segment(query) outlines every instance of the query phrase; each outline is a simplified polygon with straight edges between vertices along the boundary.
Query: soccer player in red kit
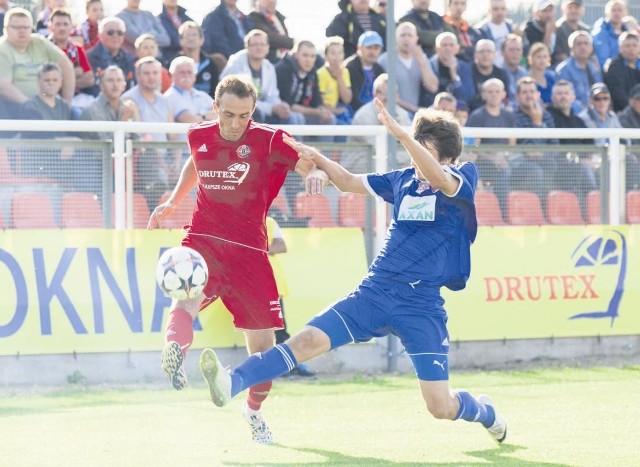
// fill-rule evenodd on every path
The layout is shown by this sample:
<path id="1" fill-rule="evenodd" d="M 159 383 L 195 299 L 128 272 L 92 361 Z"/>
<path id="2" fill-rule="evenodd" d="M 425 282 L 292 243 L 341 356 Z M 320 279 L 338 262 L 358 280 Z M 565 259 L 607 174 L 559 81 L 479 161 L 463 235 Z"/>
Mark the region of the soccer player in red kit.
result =
<path id="1" fill-rule="evenodd" d="M 284 327 L 276 283 L 267 255 L 268 247 L 265 220 L 268 209 L 282 186 L 288 171 L 294 170 L 306 178 L 306 189 L 309 194 L 319 194 L 329 178 L 312 163 L 299 159 L 297 153 L 283 142 L 284 131 L 251 121 L 257 98 L 257 92 L 253 84 L 238 76 L 230 75 L 217 85 L 213 107 L 219 117 L 219 121 L 207 121 L 192 125 L 187 134 L 190 155 L 168 200 L 156 207 L 150 217 L 148 229 L 162 226 L 162 220 L 173 212 L 180 201 L 197 185 L 197 203 L 182 244 L 198 251 L 208 263 L 209 279 L 203 293 L 192 299 L 173 301 L 166 328 L 165 345 L 162 354 L 162 367 L 175 389 L 180 390 L 187 384 L 183 364 L 187 351 L 193 340 L 193 320 L 201 309 L 220 297 L 233 316 L 234 326 L 244 332 L 249 354 L 265 351 L 274 346 L 274 330 Z M 244 416 L 251 426 L 253 441 L 270 444 L 273 436 L 259 411 L 272 386 L 270 381 L 250 387 Z"/>

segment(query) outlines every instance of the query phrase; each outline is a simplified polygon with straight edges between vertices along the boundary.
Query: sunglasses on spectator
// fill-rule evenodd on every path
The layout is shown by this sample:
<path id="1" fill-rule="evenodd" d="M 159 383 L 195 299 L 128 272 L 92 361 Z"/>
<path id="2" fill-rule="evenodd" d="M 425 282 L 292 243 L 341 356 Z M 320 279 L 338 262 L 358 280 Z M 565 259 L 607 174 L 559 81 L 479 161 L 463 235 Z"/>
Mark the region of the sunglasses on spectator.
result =
<path id="1" fill-rule="evenodd" d="M 104 32 L 109 36 L 113 36 L 115 35 L 122 36 L 125 34 L 124 31 L 120 30 L 108 30 Z"/>

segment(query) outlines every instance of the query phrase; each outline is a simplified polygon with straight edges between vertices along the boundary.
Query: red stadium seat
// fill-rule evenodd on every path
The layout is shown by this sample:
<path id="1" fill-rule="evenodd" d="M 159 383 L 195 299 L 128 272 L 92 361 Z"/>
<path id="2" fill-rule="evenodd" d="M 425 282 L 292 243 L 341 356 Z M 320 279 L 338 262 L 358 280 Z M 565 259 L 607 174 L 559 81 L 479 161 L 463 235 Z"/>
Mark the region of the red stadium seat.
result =
<path id="1" fill-rule="evenodd" d="M 498 200 L 496 195 L 489 191 L 477 191 L 475 194 L 475 201 L 477 220 L 479 226 L 500 226 L 504 225 L 504 222 Z"/>
<path id="2" fill-rule="evenodd" d="M 587 199 L 587 211 L 586 215 L 587 219 L 587 223 L 592 224 L 601 224 L 601 191 L 596 190 L 589 192 Z"/>
<path id="3" fill-rule="evenodd" d="M 365 205 L 366 197 L 365 195 L 350 193 L 342 193 L 338 199 L 338 222 L 340 226 L 347 227 L 355 227 L 364 228 L 365 224 Z"/>
<path id="4" fill-rule="evenodd" d="M 182 229 L 183 227 L 191 222 L 192 215 L 196 205 L 194 198 L 189 194 L 177 205 L 176 209 L 171 216 L 163 219 L 161 225 L 162 228 L 171 228 Z M 171 193 L 166 191 L 160 198 L 159 203 L 160 204 L 164 203 L 169 197 Z"/>
<path id="5" fill-rule="evenodd" d="M 103 228 L 103 215 L 101 205 L 97 195 L 92 193 L 78 192 L 68 192 L 63 195 L 61 203 L 61 223 L 63 228 Z"/>
<path id="6" fill-rule="evenodd" d="M 14 193 L 12 200 L 12 223 L 14 228 L 19 229 L 34 229 L 57 228 L 57 224 L 55 220 L 52 203 L 48 195 L 43 193 L 30 192 Z"/>
<path id="7" fill-rule="evenodd" d="M 296 195 L 296 200 L 295 213 L 297 218 L 309 218 L 308 227 L 335 227 L 336 225 L 333 219 L 333 213 L 328 199 L 323 195 L 308 196 L 306 193 L 302 192 Z"/>
<path id="8" fill-rule="evenodd" d="M 629 191 L 626 196 L 626 219 L 628 224 L 640 224 L 640 191 L 635 190 L 633 191 Z"/>
<path id="9" fill-rule="evenodd" d="M 512 225 L 542 225 L 546 224 L 540 200 L 535 193 L 523 191 L 513 191 L 509 193 L 507 204 L 507 222 Z"/>
<path id="10" fill-rule="evenodd" d="M 581 210 L 578 197 L 574 192 L 555 190 L 548 193 L 547 200 L 547 218 L 550 224 L 555 225 L 583 225 L 584 221 L 582 217 Z"/>

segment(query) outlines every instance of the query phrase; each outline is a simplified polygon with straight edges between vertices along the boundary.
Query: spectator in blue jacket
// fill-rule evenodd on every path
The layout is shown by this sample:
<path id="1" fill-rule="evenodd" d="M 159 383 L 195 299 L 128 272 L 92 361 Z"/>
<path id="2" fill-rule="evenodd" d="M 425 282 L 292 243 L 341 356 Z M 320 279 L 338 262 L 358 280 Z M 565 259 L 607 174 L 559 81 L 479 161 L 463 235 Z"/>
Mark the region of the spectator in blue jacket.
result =
<path id="1" fill-rule="evenodd" d="M 233 54 L 244 48 L 244 38 L 247 33 L 256 27 L 250 18 L 237 8 L 237 0 L 221 0 L 220 5 L 204 17 L 202 24 L 203 35 L 205 39 L 204 46 L 204 51 L 209 54 L 219 53 L 227 59 Z"/>
<path id="2" fill-rule="evenodd" d="M 603 76 L 601 71 L 590 59 L 593 52 L 592 38 L 588 31 L 579 30 L 572 33 L 569 37 L 568 42 L 571 52 L 571 57 L 557 65 L 556 72 L 559 78 L 569 81 L 573 85 L 573 89 L 575 94 L 575 100 L 572 106 L 573 112 L 577 114 L 583 111 L 589 104 L 589 95 L 591 86 L 595 83 L 603 81 Z"/>
<path id="3" fill-rule="evenodd" d="M 628 29 L 622 20 L 627 14 L 626 3 L 622 0 L 611 0 L 606 3 L 604 11 L 606 15 L 596 21 L 591 32 L 593 39 L 594 48 L 601 67 L 603 67 L 607 60 L 616 56 L 619 52 L 618 39 L 621 33 Z"/>
<path id="4" fill-rule="evenodd" d="M 165 47 L 161 47 L 161 52 L 164 66 L 167 67 L 175 57 L 179 56 L 181 50 L 179 30 L 181 25 L 188 21 L 194 21 L 186 13 L 186 9 L 178 5 L 178 0 L 163 0 L 163 5 L 162 12 L 157 16 L 166 31 L 170 39 L 169 45 Z"/>
<path id="5" fill-rule="evenodd" d="M 472 74 L 471 65 L 461 60 L 458 60 L 456 56 L 459 51 L 459 46 L 457 36 L 451 32 L 442 32 L 436 39 L 435 45 L 436 49 L 436 53 L 430 60 L 431 65 L 439 83 L 437 92 L 433 94 L 426 94 L 423 100 L 423 106 L 427 107 L 432 104 L 435 94 L 445 91 L 454 95 L 459 102 L 464 102 L 468 105 L 470 100 L 474 96 L 475 90 Z"/>

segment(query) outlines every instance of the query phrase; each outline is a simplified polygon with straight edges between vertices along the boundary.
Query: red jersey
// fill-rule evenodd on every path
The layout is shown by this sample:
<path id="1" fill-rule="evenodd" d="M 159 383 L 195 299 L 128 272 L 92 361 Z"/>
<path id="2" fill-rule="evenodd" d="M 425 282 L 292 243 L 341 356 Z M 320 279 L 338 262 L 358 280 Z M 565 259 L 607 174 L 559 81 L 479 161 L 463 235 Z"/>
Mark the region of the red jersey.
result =
<path id="1" fill-rule="evenodd" d="M 218 122 L 204 122 L 192 125 L 187 132 L 188 143 L 198 177 L 197 199 L 188 233 L 209 235 L 222 239 L 266 251 L 268 247 L 265 220 L 270 205 L 281 189 L 288 171 L 294 170 L 298 160 L 297 152 L 283 142 L 283 131 L 250 120 L 244 135 L 237 141 L 228 141 L 221 136 Z"/>

